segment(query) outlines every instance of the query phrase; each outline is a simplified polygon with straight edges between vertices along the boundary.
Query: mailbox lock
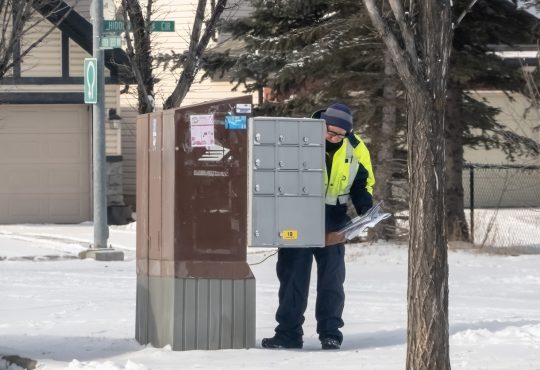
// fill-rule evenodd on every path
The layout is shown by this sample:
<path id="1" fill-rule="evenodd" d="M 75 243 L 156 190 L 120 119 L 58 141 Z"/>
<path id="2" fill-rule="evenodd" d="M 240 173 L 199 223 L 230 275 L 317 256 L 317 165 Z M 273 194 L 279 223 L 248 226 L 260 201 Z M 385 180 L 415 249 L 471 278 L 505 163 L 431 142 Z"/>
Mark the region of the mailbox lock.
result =
<path id="1" fill-rule="evenodd" d="M 255 186 L 255 191 L 258 192 L 260 191 L 260 186 L 261 185 L 257 184 Z"/>
<path id="2" fill-rule="evenodd" d="M 304 187 L 303 186 L 302 191 L 307 194 L 309 189 L 307 188 L 309 187 Z"/>
<path id="3" fill-rule="evenodd" d="M 304 168 L 307 168 L 308 166 L 308 165 L 307 161 L 305 161 L 302 163 Z"/>
<path id="4" fill-rule="evenodd" d="M 284 167 L 284 161 L 279 161 L 279 165 L 280 167 Z"/>
<path id="5" fill-rule="evenodd" d="M 279 185 L 278 190 L 280 193 L 283 193 L 283 188 L 284 187 L 280 186 Z"/>
<path id="6" fill-rule="evenodd" d="M 260 232 L 257 230 L 255 230 L 255 236 L 258 237 L 260 236 Z"/>
<path id="7" fill-rule="evenodd" d="M 259 167 L 261 163 L 260 159 L 256 159 L 255 162 L 255 166 L 258 167 Z"/>
<path id="8" fill-rule="evenodd" d="M 285 139 L 283 135 L 280 135 L 279 137 L 279 141 L 281 144 L 284 140 Z"/>
<path id="9" fill-rule="evenodd" d="M 303 137 L 303 139 L 304 143 L 308 143 L 309 142 L 309 138 L 307 137 Z"/>
<path id="10" fill-rule="evenodd" d="M 261 135 L 260 133 L 256 133 L 255 136 L 255 142 L 259 143 L 261 140 Z"/>

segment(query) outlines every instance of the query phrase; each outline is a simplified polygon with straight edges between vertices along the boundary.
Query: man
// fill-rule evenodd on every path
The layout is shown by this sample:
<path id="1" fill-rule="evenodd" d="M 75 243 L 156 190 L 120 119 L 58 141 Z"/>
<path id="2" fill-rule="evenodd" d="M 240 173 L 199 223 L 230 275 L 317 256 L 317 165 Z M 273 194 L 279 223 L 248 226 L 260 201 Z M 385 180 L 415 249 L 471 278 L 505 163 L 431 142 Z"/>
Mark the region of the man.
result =
<path id="1" fill-rule="evenodd" d="M 350 220 L 347 214 L 347 203 L 350 198 L 358 214 L 363 214 L 372 207 L 372 190 L 375 182 L 372 170 L 369 152 L 362 140 L 352 132 L 353 120 L 350 108 L 344 104 L 334 103 L 324 111 L 315 112 L 312 118 L 323 118 L 326 122 L 326 197 L 325 202 L 326 248 L 282 248 L 278 251 L 277 274 L 280 282 L 279 297 L 279 306 L 276 313 L 277 326 L 274 337 L 262 339 L 262 348 L 303 348 L 303 333 L 302 326 L 308 298 L 311 268 L 314 256 L 317 264 L 317 290 L 316 309 L 317 331 L 323 349 L 339 349 L 343 340 L 343 335 L 339 329 L 344 325 L 342 318 L 345 296 L 343 286 L 345 277 L 344 246 L 344 238 L 338 231 Z"/>

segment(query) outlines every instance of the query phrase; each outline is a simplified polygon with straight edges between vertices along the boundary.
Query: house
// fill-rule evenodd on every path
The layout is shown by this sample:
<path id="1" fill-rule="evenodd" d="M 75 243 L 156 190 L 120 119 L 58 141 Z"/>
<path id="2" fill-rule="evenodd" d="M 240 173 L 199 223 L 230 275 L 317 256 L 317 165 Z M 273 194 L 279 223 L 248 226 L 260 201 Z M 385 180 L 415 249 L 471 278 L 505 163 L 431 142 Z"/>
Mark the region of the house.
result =
<path id="1" fill-rule="evenodd" d="M 89 21 L 89 0 L 80 0 L 72 12 L 65 1 L 55 0 L 37 8 L 36 18 L 45 17 L 32 31 L 20 40 L 16 53 L 53 28 L 51 33 L 0 81 L 0 196 L 0 223 L 75 223 L 92 219 L 92 132 L 91 105 L 84 105 L 83 88 L 83 59 L 92 55 L 92 27 Z M 121 168 L 122 154 L 120 129 L 106 127 L 106 150 L 109 180 L 108 207 L 124 206 Z M 106 72 L 105 103 L 107 110 L 120 108 L 120 86 L 122 79 L 116 64 L 128 61 L 121 50 L 107 50 L 106 55 Z M 66 17 L 58 26 L 54 27 L 63 16 Z M 54 5 L 58 5 L 54 12 L 49 11 Z M 114 55 L 115 63 L 109 62 Z"/>
<path id="2" fill-rule="evenodd" d="M 92 154 L 91 106 L 83 103 L 83 60 L 92 54 L 92 25 L 90 19 L 91 0 L 51 0 L 40 10 L 40 16 L 47 19 L 20 41 L 23 46 L 32 43 L 44 34 L 65 15 L 64 20 L 5 77 L 0 82 L 0 176 L 7 180 L 0 182 L 0 223 L 39 223 L 43 222 L 66 223 L 82 222 L 92 218 Z M 135 209 L 135 125 L 137 113 L 136 85 L 132 83 L 127 93 L 120 94 L 129 76 L 123 76 L 117 64 L 129 64 L 122 49 L 105 50 L 106 70 L 105 104 L 107 112 L 113 109 L 123 118 L 120 127 L 106 127 L 106 153 L 108 172 L 108 208 L 130 206 Z M 197 4 L 196 0 L 158 5 L 153 19 L 175 21 L 175 32 L 152 34 L 154 56 L 162 52 L 186 50 Z M 242 92 L 233 92 L 229 81 L 193 83 L 193 85 L 183 104 L 187 105 L 225 97 L 238 96 Z M 175 87 L 179 74 L 168 71 L 155 70 L 159 81 L 155 87 L 157 108 L 159 109 Z M 104 19 L 117 19 L 119 0 L 104 0 Z M 234 5 L 241 0 L 232 0 L 223 17 L 242 16 L 245 9 Z M 60 11 L 49 12 L 58 3 Z M 75 3 L 73 10 L 68 12 L 68 5 Z"/>
<path id="3" fill-rule="evenodd" d="M 159 9 L 153 19 L 173 20 L 175 24 L 175 33 L 157 33 L 152 36 L 154 55 L 172 50 L 180 52 L 188 48 L 189 38 L 198 1 L 192 0 L 175 3 L 159 3 Z M 122 122 L 122 137 L 123 193 L 125 202 L 135 208 L 135 148 L 136 144 L 135 135 L 135 124 L 137 113 L 136 107 L 137 103 L 135 92 L 135 86 L 131 86 L 131 94 L 121 94 L 120 99 Z M 530 110 L 524 119 L 523 114 L 528 106 L 525 97 L 521 95 L 514 95 L 515 100 L 511 101 L 502 91 L 478 91 L 474 93 L 482 99 L 486 99 L 492 105 L 501 109 L 498 119 L 506 125 L 519 133 L 540 141 L 539 132 L 532 129 L 539 123 L 539 113 L 535 110 Z M 231 91 L 232 85 L 227 81 L 205 80 L 201 82 L 196 79 L 182 104 L 183 106 L 211 100 L 230 97 L 239 95 L 241 91 Z M 173 90 L 179 76 L 178 72 L 173 73 L 159 69 L 154 72 L 159 80 L 156 85 L 156 106 L 159 110 L 163 103 Z M 483 149 L 471 150 L 465 148 L 465 161 L 472 163 L 492 163 L 503 164 L 508 161 L 501 150 L 495 149 L 487 151 Z M 247 0 L 229 0 L 227 10 L 221 17 L 226 18 L 238 18 L 248 16 L 252 9 Z M 233 41 L 224 42 L 223 34 L 217 34 L 215 40 L 209 47 L 218 45 L 235 48 L 241 51 L 241 45 Z M 535 193 L 540 193 L 538 187 L 532 186 L 524 202 L 528 202 Z M 535 160 L 530 158 L 517 158 L 518 163 L 528 163 Z M 522 55 L 506 55 L 517 61 Z M 509 198 L 509 204 L 521 204 Z M 535 56 L 526 55 L 531 63 Z M 490 204 L 486 201 L 478 204 Z M 484 186 L 479 182 L 477 186 Z"/>
<path id="4" fill-rule="evenodd" d="M 152 16 L 156 20 L 171 20 L 175 22 L 175 32 L 156 33 L 152 35 L 152 51 L 154 56 L 172 51 L 181 52 L 188 49 L 191 31 L 198 2 L 197 0 L 187 0 L 179 2 L 158 2 L 156 6 L 156 13 Z M 135 137 L 136 129 L 137 105 L 136 86 L 132 85 L 129 94 L 122 94 L 120 98 L 122 125 L 123 184 L 125 202 L 135 209 L 135 187 L 136 179 L 135 172 L 136 142 Z M 184 106 L 213 100 L 246 95 L 240 91 L 232 91 L 233 85 L 227 80 L 218 81 L 207 79 L 201 82 L 199 73 L 181 105 Z M 180 76 L 179 69 L 173 72 L 156 69 L 154 73 L 159 81 L 155 85 L 155 109 L 162 109 L 163 104 L 173 91 Z M 222 15 L 222 19 L 246 17 L 251 10 L 248 0 L 229 0 L 226 9 Z M 221 35 L 217 33 L 208 47 L 216 45 L 220 40 Z"/>
<path id="5" fill-rule="evenodd" d="M 509 159 L 502 149 L 494 148 L 487 150 L 483 148 L 475 149 L 464 147 L 464 158 L 466 163 L 472 164 L 473 168 L 464 169 L 463 176 L 464 200 L 466 208 L 470 206 L 471 182 L 471 175 L 473 178 L 474 208 L 499 208 L 518 207 L 523 208 L 540 207 L 540 156 L 534 156 L 516 155 L 513 160 Z M 470 96 L 478 99 L 487 101 L 490 106 L 500 109 L 500 113 L 496 117 L 498 122 L 502 123 L 508 129 L 519 135 L 533 139 L 540 148 L 540 113 L 537 107 L 532 106 L 530 101 L 524 96 L 518 93 L 506 94 L 501 91 L 473 91 Z"/>
<path id="6" fill-rule="evenodd" d="M 59 26 L 12 71 L 11 75 L 0 81 L 0 176 L 5 180 L 0 183 L 0 223 L 39 222 L 73 223 L 92 219 L 91 108 L 83 103 L 83 59 L 91 55 L 91 45 L 90 0 L 79 0 L 74 9 Z M 106 127 L 106 151 L 109 170 L 109 207 L 128 205 L 135 209 L 136 129 L 137 106 L 136 86 L 132 83 L 128 91 L 124 92 L 126 76 L 122 76 L 117 64 L 128 64 L 121 49 L 106 50 L 106 110 L 114 109 L 123 118 L 120 128 Z M 188 0 L 180 2 L 162 2 L 156 7 L 155 20 L 175 21 L 175 31 L 152 34 L 154 55 L 173 50 L 179 52 L 187 48 L 198 0 Z M 227 81 L 206 80 L 199 83 L 197 77 L 184 101 L 183 106 L 211 100 L 241 95 L 241 91 L 231 91 L 232 85 Z M 538 133 L 531 128 L 538 125 L 538 114 L 535 110 L 524 120 L 520 118 L 525 105 L 506 102 L 504 93 L 483 91 L 479 93 L 503 108 L 501 119 L 511 118 L 534 137 L 538 139 Z M 179 77 L 179 72 L 156 69 L 156 108 L 160 108 L 173 90 Z M 468 162 L 505 161 L 504 156 L 494 151 L 466 151 L 465 157 Z M 251 11 L 246 0 L 230 0 L 223 17 L 244 17 Z M 49 19 L 34 30 L 22 43 L 31 42 L 47 31 L 60 15 L 56 13 L 47 15 Z M 105 19 L 116 19 L 118 0 L 104 0 Z M 221 35 L 216 35 L 214 45 Z"/>

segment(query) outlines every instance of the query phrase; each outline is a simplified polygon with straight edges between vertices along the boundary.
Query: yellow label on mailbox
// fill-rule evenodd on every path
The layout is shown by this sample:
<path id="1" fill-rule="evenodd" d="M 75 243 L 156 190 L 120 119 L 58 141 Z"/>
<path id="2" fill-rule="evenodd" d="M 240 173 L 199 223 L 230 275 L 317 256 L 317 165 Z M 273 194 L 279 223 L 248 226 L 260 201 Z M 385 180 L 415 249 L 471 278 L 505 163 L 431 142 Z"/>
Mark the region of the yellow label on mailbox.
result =
<path id="1" fill-rule="evenodd" d="M 296 230 L 283 230 L 281 233 L 281 238 L 285 240 L 294 240 L 298 239 L 298 231 Z"/>

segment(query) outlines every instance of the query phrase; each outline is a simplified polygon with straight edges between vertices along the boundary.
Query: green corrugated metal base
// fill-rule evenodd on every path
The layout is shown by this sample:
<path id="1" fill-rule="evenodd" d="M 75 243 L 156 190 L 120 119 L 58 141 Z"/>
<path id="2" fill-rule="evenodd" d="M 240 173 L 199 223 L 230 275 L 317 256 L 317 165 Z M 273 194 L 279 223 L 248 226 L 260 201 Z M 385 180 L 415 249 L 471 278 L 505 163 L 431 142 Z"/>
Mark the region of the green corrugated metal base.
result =
<path id="1" fill-rule="evenodd" d="M 137 277 L 136 338 L 140 344 L 151 344 L 156 347 L 171 345 L 173 350 L 205 350 L 251 348 L 255 346 L 255 279 L 228 280 L 214 279 L 182 279 L 166 277 L 151 277 L 141 275 Z"/>

